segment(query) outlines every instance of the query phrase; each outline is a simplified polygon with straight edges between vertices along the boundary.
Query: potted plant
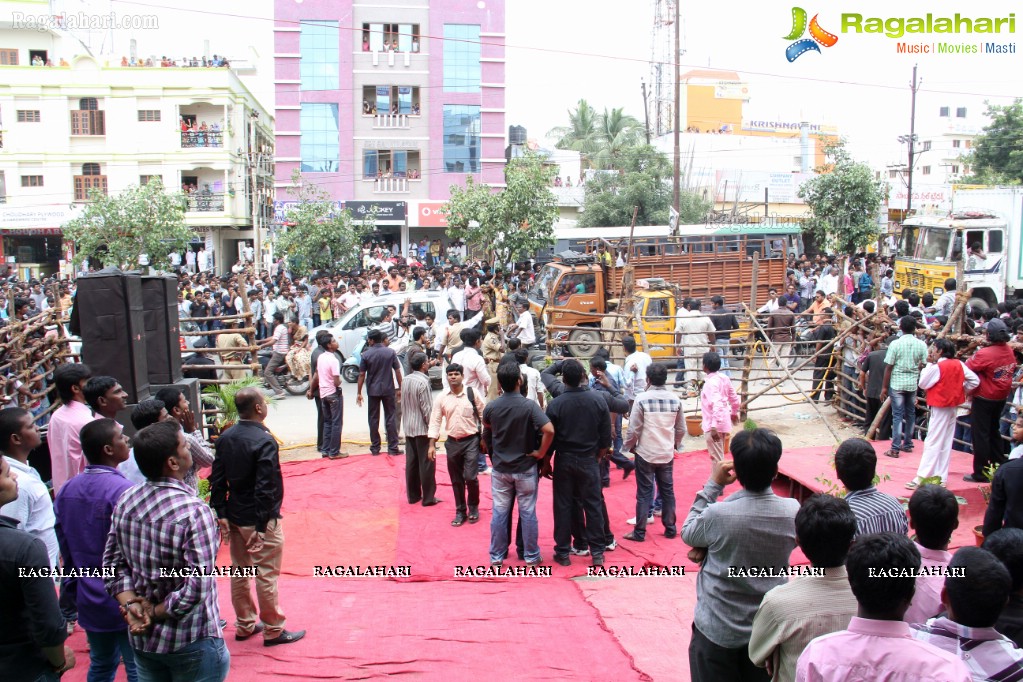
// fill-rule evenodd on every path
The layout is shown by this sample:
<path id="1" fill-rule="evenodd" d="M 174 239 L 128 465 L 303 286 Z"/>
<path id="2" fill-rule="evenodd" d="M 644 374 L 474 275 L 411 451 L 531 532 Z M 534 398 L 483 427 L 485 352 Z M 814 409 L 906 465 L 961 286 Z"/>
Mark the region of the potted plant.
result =
<path id="1" fill-rule="evenodd" d="M 695 437 L 703 435 L 702 425 L 701 396 L 703 384 L 703 380 L 698 379 L 691 382 L 691 386 L 695 389 L 696 403 L 696 409 L 695 414 L 685 416 L 686 427 L 688 435 Z"/>
<path id="2" fill-rule="evenodd" d="M 203 403 L 221 412 L 216 417 L 211 432 L 215 430 L 217 436 L 238 421 L 238 413 L 234 398 L 240 390 L 247 388 L 259 388 L 263 385 L 261 378 L 254 376 L 235 380 L 225 384 L 212 384 L 203 389 L 202 398 Z M 276 399 L 272 397 L 266 397 L 267 404 L 273 404 Z M 213 432 L 210 440 L 215 440 Z"/>
<path id="3" fill-rule="evenodd" d="M 990 463 L 984 468 L 983 473 L 989 484 L 978 486 L 985 502 L 985 507 L 989 504 L 991 496 L 991 483 L 1000 465 L 996 463 Z M 981 546 L 984 539 L 983 526 L 979 525 L 974 528 L 975 540 L 977 547 Z"/>

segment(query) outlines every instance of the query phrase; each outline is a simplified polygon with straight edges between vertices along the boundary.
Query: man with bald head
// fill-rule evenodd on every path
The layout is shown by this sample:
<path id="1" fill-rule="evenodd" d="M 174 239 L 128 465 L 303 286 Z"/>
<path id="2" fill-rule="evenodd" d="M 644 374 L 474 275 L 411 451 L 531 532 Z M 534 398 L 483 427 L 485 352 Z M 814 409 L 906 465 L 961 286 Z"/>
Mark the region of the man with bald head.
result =
<path id="1" fill-rule="evenodd" d="M 263 424 L 267 414 L 267 405 L 263 394 L 254 388 L 245 388 L 234 396 L 240 420 L 221 434 L 216 446 L 216 455 L 210 477 L 211 505 L 217 513 L 222 539 L 229 543 L 232 565 L 241 567 L 256 566 L 256 602 L 252 597 L 249 577 L 231 577 L 232 604 L 236 613 L 236 640 L 243 641 L 262 631 L 265 647 L 299 641 L 306 631 L 286 631 L 284 613 L 279 605 L 278 582 L 282 561 L 284 536 L 281 521 L 281 506 L 283 499 L 283 480 L 276 440 Z"/>

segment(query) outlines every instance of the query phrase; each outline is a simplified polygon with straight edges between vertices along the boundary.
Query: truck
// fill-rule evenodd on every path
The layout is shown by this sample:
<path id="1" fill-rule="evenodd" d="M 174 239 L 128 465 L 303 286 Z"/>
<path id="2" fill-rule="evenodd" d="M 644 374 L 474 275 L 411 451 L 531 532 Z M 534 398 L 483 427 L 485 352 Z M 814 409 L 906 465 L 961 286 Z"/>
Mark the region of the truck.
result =
<path id="1" fill-rule="evenodd" d="M 914 216 L 903 222 L 899 242 L 899 254 L 895 261 L 895 294 L 909 288 L 921 294 L 929 291 L 936 297 L 943 293 L 945 280 L 961 275 L 960 288 L 972 291 L 970 305 L 975 308 L 991 308 L 1013 296 L 1023 283 L 1023 187 L 996 187 L 954 186 L 952 197 L 952 210 L 948 216 Z"/>
<path id="2" fill-rule="evenodd" d="M 611 249 L 592 248 L 586 253 L 571 251 L 559 254 L 541 269 L 529 294 L 530 309 L 544 331 L 550 326 L 556 337 L 567 342 L 568 352 L 580 359 L 591 358 L 601 346 L 600 321 L 608 310 L 608 301 L 630 294 L 639 302 L 641 334 L 635 320 L 632 326 L 638 343 L 646 336 L 647 350 L 654 357 L 674 356 L 674 326 L 680 296 L 699 298 L 708 303 L 711 296 L 721 295 L 734 311 L 742 302 L 751 302 L 754 255 L 759 258 L 756 305 L 764 304 L 772 287 L 784 290 L 787 248 L 772 234 L 734 234 L 706 235 L 690 240 L 678 237 L 666 244 L 638 247 L 623 255 L 626 265 L 618 265 L 618 258 L 609 256 Z M 647 286 L 627 286 L 623 276 L 631 270 L 633 283 L 643 283 Z"/>

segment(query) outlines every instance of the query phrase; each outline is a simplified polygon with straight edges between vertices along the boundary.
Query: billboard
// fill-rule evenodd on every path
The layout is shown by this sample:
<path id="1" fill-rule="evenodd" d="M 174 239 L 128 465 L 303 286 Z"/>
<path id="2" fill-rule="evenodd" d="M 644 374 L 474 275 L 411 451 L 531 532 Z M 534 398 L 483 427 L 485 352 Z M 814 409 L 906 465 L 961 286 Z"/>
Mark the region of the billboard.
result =
<path id="1" fill-rule="evenodd" d="M 415 216 L 410 216 L 410 224 L 420 227 L 435 227 L 446 228 L 448 225 L 447 217 L 440 211 L 446 204 L 446 202 L 418 202 L 417 207 L 417 212 Z"/>

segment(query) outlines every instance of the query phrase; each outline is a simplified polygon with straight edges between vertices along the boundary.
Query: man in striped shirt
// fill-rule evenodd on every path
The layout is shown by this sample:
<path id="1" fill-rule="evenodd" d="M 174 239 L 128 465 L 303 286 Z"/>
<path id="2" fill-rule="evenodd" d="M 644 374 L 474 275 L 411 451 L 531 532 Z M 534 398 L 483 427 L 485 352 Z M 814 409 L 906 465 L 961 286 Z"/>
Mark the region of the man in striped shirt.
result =
<path id="1" fill-rule="evenodd" d="M 271 337 L 260 343 L 260 347 L 272 346 L 273 353 L 263 373 L 264 379 L 278 398 L 283 398 L 287 395 L 281 386 L 275 374 L 276 370 L 285 363 L 285 357 L 290 348 L 290 339 L 292 334 L 297 326 L 295 322 L 291 322 L 286 325 L 284 321 L 284 314 L 278 311 L 273 313 L 273 319 L 274 329 Z"/>
<path id="2" fill-rule="evenodd" d="M 209 671 L 202 679 L 224 681 L 230 666 L 230 656 L 222 638 L 215 576 L 195 574 L 214 569 L 219 543 L 218 524 L 211 508 L 199 499 L 183 480 L 193 462 L 185 435 L 175 422 L 159 422 L 140 431 L 134 439 L 135 460 L 148 482 L 126 491 L 115 506 L 102 564 L 113 568 L 113 577 L 104 579 L 107 591 L 117 600 L 128 624 L 140 679 L 164 679 L 198 669 Z"/>
<path id="3" fill-rule="evenodd" d="M 402 427 L 405 434 L 406 448 L 405 474 L 407 498 L 409 505 L 422 501 L 422 506 L 432 506 L 441 502 L 436 496 L 435 467 L 435 452 L 431 457 L 429 431 L 432 408 L 432 395 L 429 378 L 426 373 L 427 357 L 421 350 L 410 353 L 408 362 L 411 371 L 405 376 L 401 398 Z"/>
<path id="4" fill-rule="evenodd" d="M 846 499 L 857 518 L 857 536 L 883 532 L 891 532 L 908 535 L 908 525 L 906 514 L 898 500 L 892 496 L 878 491 L 875 485 L 875 476 L 877 456 L 873 446 L 863 438 L 848 438 L 838 448 L 835 455 L 835 468 L 839 478 L 848 491 Z"/>

